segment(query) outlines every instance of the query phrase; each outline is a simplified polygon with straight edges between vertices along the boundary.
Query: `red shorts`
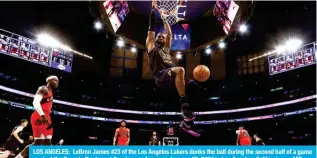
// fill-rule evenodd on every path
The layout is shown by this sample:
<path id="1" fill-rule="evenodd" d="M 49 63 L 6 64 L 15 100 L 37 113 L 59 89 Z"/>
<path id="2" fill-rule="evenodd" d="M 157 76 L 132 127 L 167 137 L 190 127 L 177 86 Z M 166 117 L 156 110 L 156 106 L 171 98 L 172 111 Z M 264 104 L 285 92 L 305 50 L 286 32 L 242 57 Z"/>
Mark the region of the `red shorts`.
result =
<path id="1" fill-rule="evenodd" d="M 240 145 L 243 146 L 247 146 L 251 145 L 251 140 L 247 138 L 245 139 L 240 139 Z"/>
<path id="2" fill-rule="evenodd" d="M 52 136 L 53 134 L 53 128 L 47 129 L 48 125 L 42 124 L 40 124 L 40 125 L 36 123 L 36 120 L 41 119 L 41 116 L 37 113 L 39 112 L 34 111 L 31 116 L 31 122 L 33 134 L 34 139 L 35 138 L 40 138 L 42 136 Z M 45 115 L 50 125 L 52 122 L 51 123 L 51 118 L 49 114 L 49 113 L 45 113 Z"/>

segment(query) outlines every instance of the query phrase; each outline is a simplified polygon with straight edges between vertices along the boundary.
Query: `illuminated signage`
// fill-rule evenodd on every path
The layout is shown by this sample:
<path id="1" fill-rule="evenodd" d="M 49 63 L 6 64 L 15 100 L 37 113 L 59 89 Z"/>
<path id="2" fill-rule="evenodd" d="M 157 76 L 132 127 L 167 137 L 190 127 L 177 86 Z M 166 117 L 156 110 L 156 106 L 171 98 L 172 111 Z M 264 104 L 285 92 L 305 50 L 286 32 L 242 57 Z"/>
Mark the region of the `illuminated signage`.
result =
<path id="1" fill-rule="evenodd" d="M 271 56 L 268 57 L 269 69 L 269 73 L 270 75 L 274 75 L 280 73 L 285 72 L 299 68 L 300 68 L 311 65 L 316 64 L 315 43 L 311 43 L 309 44 L 308 44 L 304 47 L 300 48 L 298 51 L 290 53 L 291 52 L 287 52 Z"/>
<path id="2" fill-rule="evenodd" d="M 171 28 L 173 36 L 172 37 L 172 43 L 171 50 L 176 50 L 180 51 L 190 49 L 190 30 L 191 32 L 190 25 L 188 24 L 175 24 L 177 25 L 172 25 Z M 164 30 L 164 26 L 162 26 L 155 32 L 165 32 Z"/>
<path id="3" fill-rule="evenodd" d="M 50 47 L 46 47 L 39 44 L 35 41 L 27 38 L 2 29 L 0 29 L 0 53 L 21 59 L 34 63 L 58 69 L 63 71 L 70 72 L 72 71 L 73 54 L 69 52 L 60 50 L 54 49 Z"/>

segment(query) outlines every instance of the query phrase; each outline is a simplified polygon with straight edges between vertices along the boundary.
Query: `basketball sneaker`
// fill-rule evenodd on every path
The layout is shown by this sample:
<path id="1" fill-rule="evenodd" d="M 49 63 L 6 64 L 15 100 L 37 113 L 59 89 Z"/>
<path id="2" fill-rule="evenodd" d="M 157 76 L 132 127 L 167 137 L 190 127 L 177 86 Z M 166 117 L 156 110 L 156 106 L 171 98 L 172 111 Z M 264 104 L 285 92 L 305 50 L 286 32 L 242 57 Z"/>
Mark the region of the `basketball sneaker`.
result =
<path id="1" fill-rule="evenodd" d="M 180 126 L 180 128 L 193 129 L 194 129 L 194 122 L 192 121 L 181 121 Z"/>
<path id="2" fill-rule="evenodd" d="M 184 121 L 193 121 L 195 120 L 195 116 L 194 113 L 191 109 L 189 104 L 187 103 L 183 103 L 181 107 L 181 114 L 183 118 Z"/>
<path id="3" fill-rule="evenodd" d="M 194 123 L 193 121 L 182 121 L 180 124 L 180 128 L 184 131 L 191 135 L 195 137 L 200 137 L 200 133 L 199 132 L 195 130 Z"/>

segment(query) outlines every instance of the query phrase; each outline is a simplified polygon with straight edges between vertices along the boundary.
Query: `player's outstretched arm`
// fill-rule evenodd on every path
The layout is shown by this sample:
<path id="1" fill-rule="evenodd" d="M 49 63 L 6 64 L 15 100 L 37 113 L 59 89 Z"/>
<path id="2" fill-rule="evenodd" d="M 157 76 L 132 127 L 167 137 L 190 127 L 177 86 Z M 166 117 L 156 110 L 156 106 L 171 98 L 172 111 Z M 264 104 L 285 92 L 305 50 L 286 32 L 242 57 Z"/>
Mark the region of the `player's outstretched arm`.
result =
<path id="1" fill-rule="evenodd" d="M 166 46 L 169 48 L 171 48 L 172 40 L 172 32 L 169 24 L 167 20 L 165 19 L 163 19 L 164 27 L 166 34 Z"/>
<path id="2" fill-rule="evenodd" d="M 154 31 L 155 27 L 155 6 L 156 2 L 157 1 L 153 0 L 152 4 L 152 8 L 149 18 L 149 24 L 148 33 L 146 41 L 146 45 L 148 53 L 154 49 L 155 45 L 155 29 Z"/>

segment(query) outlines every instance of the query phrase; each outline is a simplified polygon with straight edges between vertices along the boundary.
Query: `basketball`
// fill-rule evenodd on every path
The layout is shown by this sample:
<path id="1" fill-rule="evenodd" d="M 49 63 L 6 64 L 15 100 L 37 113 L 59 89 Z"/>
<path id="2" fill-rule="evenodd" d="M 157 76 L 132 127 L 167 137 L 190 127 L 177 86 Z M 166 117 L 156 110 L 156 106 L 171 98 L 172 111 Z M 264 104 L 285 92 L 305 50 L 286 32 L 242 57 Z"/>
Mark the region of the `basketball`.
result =
<path id="1" fill-rule="evenodd" d="M 204 65 L 200 65 L 196 66 L 193 72 L 194 79 L 200 82 L 205 82 L 210 76 L 210 71 L 208 67 Z"/>

